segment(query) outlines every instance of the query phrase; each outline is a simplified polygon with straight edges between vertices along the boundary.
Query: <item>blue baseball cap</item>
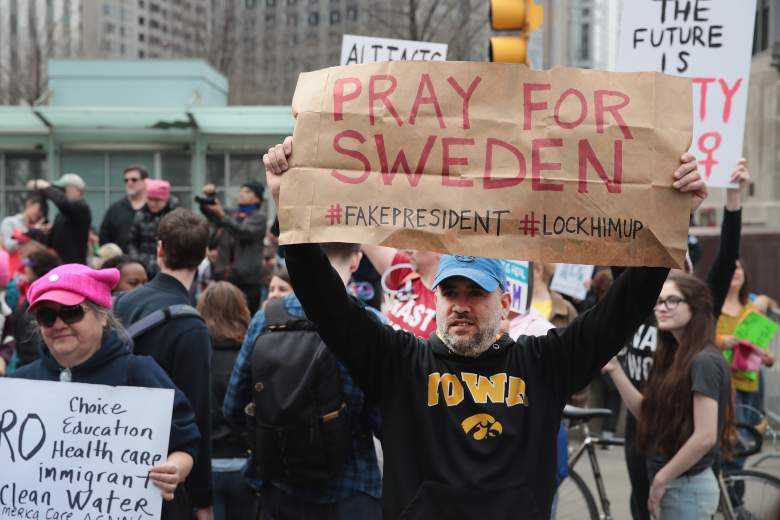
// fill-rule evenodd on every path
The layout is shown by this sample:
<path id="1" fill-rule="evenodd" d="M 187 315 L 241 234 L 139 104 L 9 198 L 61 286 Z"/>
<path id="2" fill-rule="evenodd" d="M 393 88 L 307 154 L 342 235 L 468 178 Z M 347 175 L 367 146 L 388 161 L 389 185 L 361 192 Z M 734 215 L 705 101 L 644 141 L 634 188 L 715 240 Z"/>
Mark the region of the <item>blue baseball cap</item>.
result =
<path id="1" fill-rule="evenodd" d="M 505 283 L 505 273 L 503 265 L 499 260 L 481 257 L 457 255 L 443 255 L 440 260 L 438 271 L 433 283 L 434 290 L 445 279 L 458 276 L 467 278 L 486 291 L 491 292 L 500 286 L 503 290 Z"/>

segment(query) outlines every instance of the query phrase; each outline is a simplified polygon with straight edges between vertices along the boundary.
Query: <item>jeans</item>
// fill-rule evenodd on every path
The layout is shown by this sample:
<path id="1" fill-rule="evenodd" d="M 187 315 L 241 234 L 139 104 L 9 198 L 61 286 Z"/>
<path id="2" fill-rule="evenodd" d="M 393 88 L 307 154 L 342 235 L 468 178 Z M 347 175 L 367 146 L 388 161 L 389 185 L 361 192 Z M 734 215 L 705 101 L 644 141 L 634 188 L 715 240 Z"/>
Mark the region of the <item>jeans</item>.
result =
<path id="1" fill-rule="evenodd" d="M 241 520 L 255 518 L 257 514 L 258 500 L 256 493 L 247 485 L 246 480 L 241 471 L 213 471 L 214 487 L 214 520 Z"/>
<path id="2" fill-rule="evenodd" d="M 695 475 L 679 477 L 668 484 L 660 505 L 659 520 L 710 520 L 715 513 L 719 502 L 719 488 L 713 470 L 709 468 Z"/>
<path id="3" fill-rule="evenodd" d="M 380 500 L 366 494 L 362 493 L 345 498 L 338 502 L 320 504 L 303 502 L 271 485 L 266 485 L 262 488 L 263 504 L 262 512 L 258 515 L 258 520 L 381 520 L 382 516 Z"/>

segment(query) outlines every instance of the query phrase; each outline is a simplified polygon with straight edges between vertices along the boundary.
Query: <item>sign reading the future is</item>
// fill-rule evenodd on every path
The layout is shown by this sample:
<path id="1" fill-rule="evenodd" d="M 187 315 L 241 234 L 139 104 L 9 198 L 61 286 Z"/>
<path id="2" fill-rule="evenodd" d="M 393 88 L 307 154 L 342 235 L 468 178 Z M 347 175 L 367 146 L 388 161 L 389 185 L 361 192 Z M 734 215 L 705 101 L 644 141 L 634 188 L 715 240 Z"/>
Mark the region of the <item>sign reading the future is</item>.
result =
<path id="1" fill-rule="evenodd" d="M 620 72 L 657 71 L 693 78 L 694 135 L 690 151 L 698 158 L 700 171 L 711 186 L 728 186 L 731 173 L 742 154 L 751 59 L 751 51 L 756 4 L 755 0 L 632 0 L 625 4 L 621 26 L 618 66 Z"/>
<path id="2" fill-rule="evenodd" d="M 0 378 L 0 396 L 14 396 L 0 403 L 0 519 L 99 520 L 113 518 L 140 520 L 159 519 L 161 510 L 161 494 L 149 479 L 149 468 L 166 461 L 173 402 L 174 390 L 122 387 Z"/>

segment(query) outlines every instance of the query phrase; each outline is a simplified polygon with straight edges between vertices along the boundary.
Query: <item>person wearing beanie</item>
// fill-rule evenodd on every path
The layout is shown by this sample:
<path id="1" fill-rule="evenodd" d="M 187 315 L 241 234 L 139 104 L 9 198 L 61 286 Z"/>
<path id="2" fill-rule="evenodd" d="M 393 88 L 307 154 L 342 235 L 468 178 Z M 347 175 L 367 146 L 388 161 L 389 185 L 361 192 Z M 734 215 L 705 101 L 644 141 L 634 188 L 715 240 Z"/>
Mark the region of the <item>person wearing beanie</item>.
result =
<path id="1" fill-rule="evenodd" d="M 213 279 L 228 281 L 240 288 L 247 298 L 250 311 L 253 315 L 262 303 L 264 290 L 263 281 L 263 244 L 267 227 L 266 210 L 263 205 L 264 187 L 259 181 L 251 180 L 241 186 L 238 197 L 239 208 L 232 210 L 225 210 L 216 198 L 216 188 L 212 183 L 203 187 L 204 197 L 200 200 L 206 200 L 210 203 L 201 202 L 200 208 L 203 213 L 214 225 L 213 240 L 217 250 L 217 257 L 213 264 L 212 271 Z"/>
<path id="2" fill-rule="evenodd" d="M 149 176 L 148 172 L 144 166 L 136 164 L 128 166 L 123 170 L 123 179 L 126 196 L 112 204 L 106 212 L 101 223 L 99 234 L 100 244 L 114 243 L 120 247 L 123 252 L 127 252 L 129 230 L 132 225 L 135 215 L 146 203 L 146 186 L 145 181 Z"/>
<path id="3" fill-rule="evenodd" d="M 146 204 L 135 216 L 128 235 L 127 253 L 143 261 L 148 273 L 152 278 L 159 270 L 156 257 L 157 249 L 157 238 L 160 219 L 175 207 L 171 200 L 170 185 L 168 181 L 152 179 L 144 179 L 146 195 Z"/>
<path id="4" fill-rule="evenodd" d="M 50 200 L 58 208 L 58 214 L 52 226 L 45 235 L 44 240 L 45 244 L 55 250 L 64 262 L 86 264 L 87 258 L 87 246 L 92 218 L 90 209 L 83 196 L 86 185 L 82 178 L 74 173 L 66 173 L 52 185 L 48 181 L 40 179 L 30 180 L 27 184 L 28 189 L 37 191 L 44 200 Z"/>
<path id="5" fill-rule="evenodd" d="M 58 381 L 62 384 L 79 383 L 173 389 L 175 393 L 169 439 L 169 452 L 166 460 L 148 469 L 150 481 L 159 489 L 165 501 L 161 518 L 173 518 L 168 510 L 175 511 L 182 494 L 177 489 L 187 479 L 198 453 L 199 431 L 189 402 L 152 357 L 131 354 L 131 341 L 112 311 L 112 289 L 118 282 L 120 275 L 117 269 L 95 270 L 81 264 L 66 264 L 53 269 L 33 283 L 28 291 L 29 311 L 34 318 L 43 343 L 40 359 L 14 372 L 10 377 L 46 381 Z"/>

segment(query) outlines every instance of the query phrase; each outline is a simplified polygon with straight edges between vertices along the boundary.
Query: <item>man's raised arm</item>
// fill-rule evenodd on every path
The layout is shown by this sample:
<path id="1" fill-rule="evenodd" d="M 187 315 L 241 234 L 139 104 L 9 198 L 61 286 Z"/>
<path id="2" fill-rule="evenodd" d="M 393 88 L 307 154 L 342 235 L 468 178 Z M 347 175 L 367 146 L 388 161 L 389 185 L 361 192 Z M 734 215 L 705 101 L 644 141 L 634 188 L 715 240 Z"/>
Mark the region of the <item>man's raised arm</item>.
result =
<path id="1" fill-rule="evenodd" d="M 417 351 L 416 341 L 412 335 L 394 332 L 390 327 L 383 325 L 356 300 L 348 295 L 343 282 L 318 244 L 298 244 L 284 246 L 287 266 L 294 291 L 301 303 L 308 319 L 317 324 L 319 334 L 329 348 L 348 370 L 355 381 L 375 402 L 382 399 L 382 388 L 397 380 L 401 358 Z M 292 140 L 289 136 L 284 143 L 271 148 L 263 158 L 269 188 L 278 209 L 280 178 L 288 168 L 287 157 L 292 153 Z"/>
<path id="2" fill-rule="evenodd" d="M 563 392 L 568 395 L 584 388 L 599 371 L 626 343 L 652 310 L 668 273 L 668 268 L 627 268 L 617 279 L 602 301 L 581 315 L 568 327 L 551 332 L 544 338 L 534 339 L 538 354 L 544 359 L 552 378 L 556 379 L 564 385 Z M 681 159 L 682 164 L 675 172 L 674 188 L 681 192 L 691 194 L 691 207 L 694 211 L 707 196 L 707 189 L 696 169 L 695 157 L 686 153 Z"/>

